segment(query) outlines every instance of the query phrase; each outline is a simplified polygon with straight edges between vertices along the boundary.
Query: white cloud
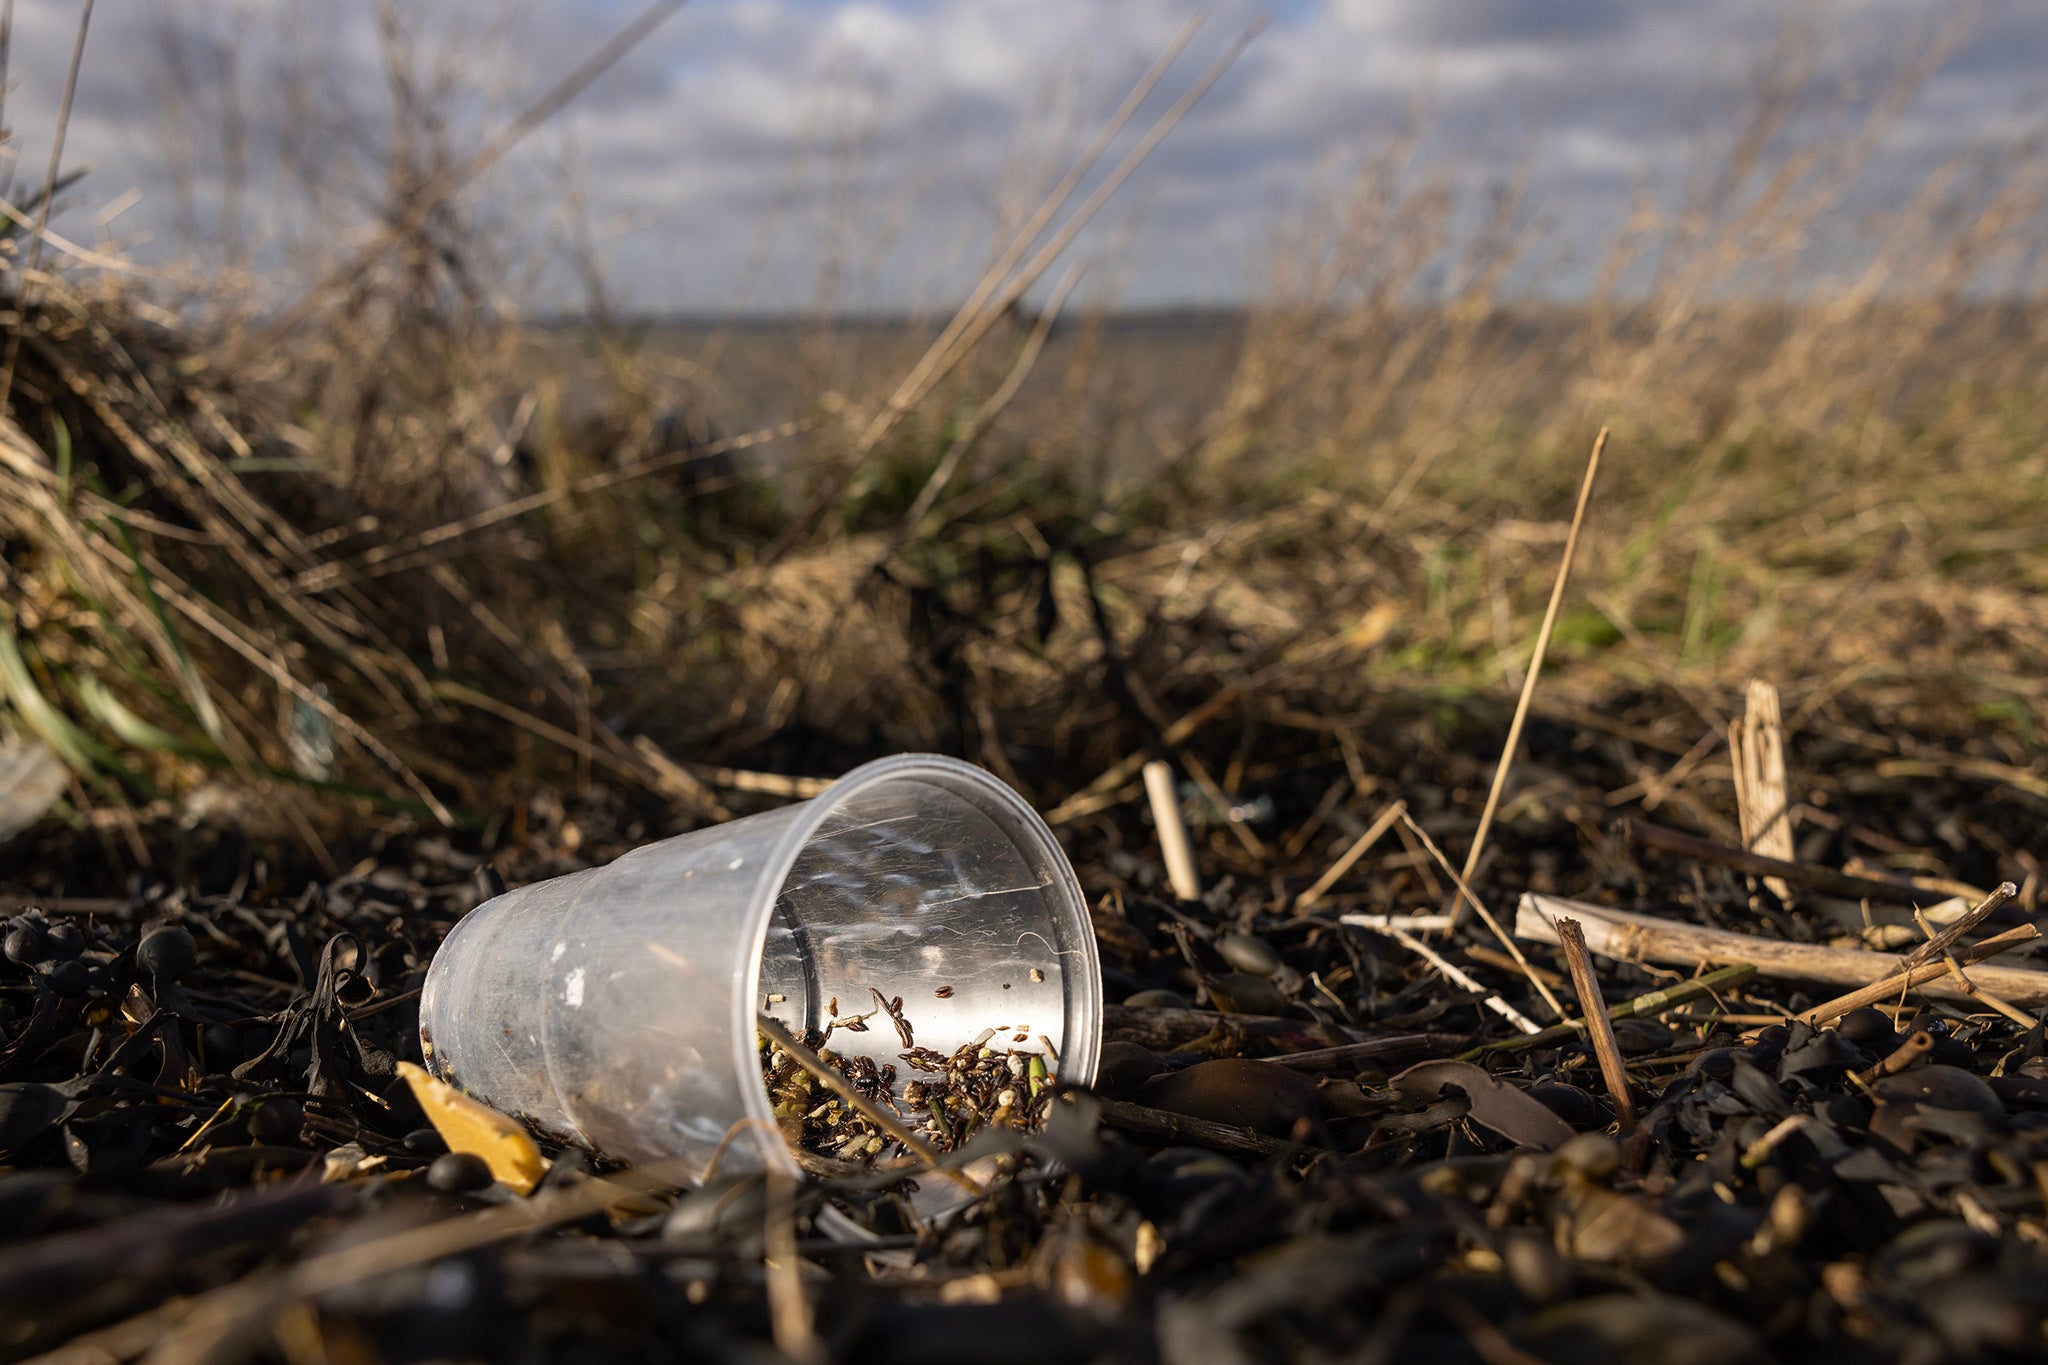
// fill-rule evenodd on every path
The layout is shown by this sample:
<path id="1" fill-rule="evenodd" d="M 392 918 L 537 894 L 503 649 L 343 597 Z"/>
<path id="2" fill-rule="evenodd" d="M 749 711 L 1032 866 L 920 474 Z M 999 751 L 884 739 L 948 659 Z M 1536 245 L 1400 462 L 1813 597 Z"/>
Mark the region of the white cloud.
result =
<path id="1" fill-rule="evenodd" d="M 494 219 L 545 227 L 560 191 L 553 158 L 573 145 L 593 223 L 619 229 L 606 246 L 624 298 L 645 309 L 801 305 L 811 294 L 816 263 L 836 249 L 868 280 L 857 306 L 933 301 L 962 286 L 982 258 L 994 206 L 1017 199 L 1016 168 L 1079 145 L 1192 11 L 1192 0 L 858 0 L 695 0 L 480 189 Z M 1716 136 L 1725 140 L 1776 22 L 1776 7 L 1757 0 L 1334 0 L 1292 4 L 1161 151 L 1079 249 L 1100 252 L 1121 236 L 1137 256 L 1115 269 L 1138 303 L 1212 299 L 1256 289 L 1265 276 L 1261 245 L 1332 163 L 1380 147 L 1413 115 L 1425 130 L 1424 159 L 1475 180 L 1505 181 L 1526 165 L 1532 200 L 1583 232 L 1612 221 L 1644 174 L 1662 174 Z M 200 238 L 180 241 L 164 32 L 173 25 L 201 59 L 236 48 L 257 184 L 241 202 L 258 240 L 304 217 L 294 196 L 265 187 L 292 132 L 278 72 L 296 61 L 301 95 L 319 105 L 308 140 L 335 159 L 334 184 L 377 193 L 389 95 L 367 0 L 112 0 L 97 8 L 67 161 L 98 166 L 66 219 L 73 230 L 132 185 L 146 196 L 121 226 L 154 237 L 153 254 L 218 250 L 228 185 L 218 143 L 225 109 L 218 64 L 206 68 L 187 195 Z M 455 88 L 465 147 L 576 63 L 635 9 L 619 0 L 412 0 L 423 22 L 406 47 Z M 2037 131 L 2048 13 L 2031 0 L 1990 0 L 1981 31 L 1899 122 L 1871 174 L 1871 196 L 1933 160 Z M 40 173 L 75 21 L 76 0 L 20 0 L 7 119 L 17 133 L 16 191 Z M 1875 91 L 1889 55 L 1928 23 L 1914 0 L 1844 0 L 1826 37 L 1828 61 Z M 1249 0 L 1227 0 L 1136 124 L 1142 128 L 1256 11 Z M 755 294 L 733 296 L 765 254 Z"/>

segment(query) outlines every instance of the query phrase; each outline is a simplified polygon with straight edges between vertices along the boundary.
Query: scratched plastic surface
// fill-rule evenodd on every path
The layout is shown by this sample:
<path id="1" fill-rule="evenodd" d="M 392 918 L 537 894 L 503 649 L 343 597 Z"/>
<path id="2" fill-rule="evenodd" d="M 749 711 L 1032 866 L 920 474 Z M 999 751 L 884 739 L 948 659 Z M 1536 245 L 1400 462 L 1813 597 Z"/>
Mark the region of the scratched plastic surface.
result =
<path id="1" fill-rule="evenodd" d="M 1071 1084 L 1092 1082 L 1099 1048 L 1101 984 L 1092 931 L 1073 871 L 1044 823 L 1014 792 L 977 767 L 939 756 L 903 755 L 855 769 L 814 800 L 647 845 L 605 866 L 505 893 L 463 918 L 432 962 L 421 1004 L 422 1036 L 432 1070 L 550 1135 L 627 1162 L 684 1156 L 729 1172 L 795 1165 L 775 1129 L 757 1065 L 755 1011 L 766 1011 L 796 1031 L 874 1008 L 872 991 L 899 997 L 917 1044 L 946 1052 L 994 1027 L 1008 1030 L 1005 1046 L 1054 1051 L 1053 1071 Z M 899 1085 L 911 1078 L 897 1031 L 881 1016 L 863 1033 L 835 1032 L 833 1049 L 898 1064 Z M 915 1202 L 932 1211 L 954 1198 L 953 1187 L 930 1179 Z"/>

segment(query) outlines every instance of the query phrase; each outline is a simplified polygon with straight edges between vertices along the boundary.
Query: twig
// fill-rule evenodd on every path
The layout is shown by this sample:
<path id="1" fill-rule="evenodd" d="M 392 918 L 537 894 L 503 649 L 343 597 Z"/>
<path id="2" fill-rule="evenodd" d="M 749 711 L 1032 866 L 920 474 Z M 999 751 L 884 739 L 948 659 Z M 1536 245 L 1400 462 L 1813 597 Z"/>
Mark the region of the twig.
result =
<path id="1" fill-rule="evenodd" d="M 899 1120 L 859 1094 L 846 1078 L 795 1037 L 778 1021 L 765 1014 L 757 1014 L 757 1027 L 777 1046 L 797 1061 L 817 1080 L 831 1090 L 863 1116 L 935 1170 L 977 1198 L 986 1192 L 980 1182 L 947 1164 L 939 1153 Z"/>
<path id="2" fill-rule="evenodd" d="M 2018 888 L 2010 881 L 2000 883 L 1976 906 L 1966 912 L 1945 928 L 1928 936 L 1927 941 L 1901 958 L 1898 965 L 1890 975 L 1898 975 L 1944 955 L 1964 936 L 1981 925 L 2018 894 Z"/>
<path id="3" fill-rule="evenodd" d="M 1604 425 L 1597 435 L 1587 465 L 1557 573 L 1501 757 L 1463 868 L 1463 880 L 1468 881 L 1474 876 L 1512 765 L 1540 675 L 1568 580 L 1578 540 L 1608 434 Z M 1449 910 L 1454 930 L 1462 910 L 1464 892 L 1460 889 Z"/>
<path id="4" fill-rule="evenodd" d="M 1857 1009 L 1932 983 L 1948 975 L 1951 967 L 1946 960 L 1923 964 L 1900 976 L 1888 977 L 1811 1008 L 1799 1018 L 1811 1025 L 1823 1024 Z M 1955 953 L 1956 959 L 1965 965 L 1979 962 L 2039 937 L 2039 930 L 2024 924 Z M 2032 977 L 2048 983 L 2048 973 L 2003 971 L 1993 968 L 1983 975 L 1997 974 L 2003 978 Z M 2020 990 L 2033 993 L 2030 1003 L 2048 1003 L 2048 989 L 2020 982 Z M 1940 994 L 1970 998 L 1969 994 L 1950 987 L 1939 991 L 1929 990 L 1927 994 Z M 2017 991 L 2001 988 L 2001 995 L 2020 995 Z"/>
<path id="5" fill-rule="evenodd" d="M 1471 888 L 1466 875 L 1454 871 L 1431 837 L 1404 809 L 1401 817 L 1405 826 L 1452 880 L 1460 895 L 1470 903 L 1558 1020 L 1566 1019 L 1568 1013 L 1490 910 Z M 1455 927 L 1456 917 L 1453 913 L 1446 932 Z"/>
<path id="6" fill-rule="evenodd" d="M 1562 946 L 1605 1084 L 1615 1105 L 1620 1126 L 1624 1133 L 1636 1126 L 1636 1116 L 1628 1075 L 1603 998 L 1598 978 L 1594 971 L 1582 928 L 1576 920 L 1564 917 L 1557 925 Z"/>
<path id="7" fill-rule="evenodd" d="M 1886 977 L 1898 963 L 1893 955 L 1852 948 L 1827 947 L 1727 932 L 1569 899 L 1527 893 L 1522 899 L 1516 924 L 1518 938 L 1557 944 L 1556 919 L 1568 915 L 1581 921 L 1592 951 L 1619 960 L 1657 962 L 1691 966 L 1706 962 L 1741 962 L 1751 964 L 1760 975 L 1858 987 L 1879 983 L 1874 1000 L 1898 992 L 1905 977 Z M 1980 983 L 2021 1004 L 2048 1003 L 2048 972 L 1993 967 L 1980 975 Z M 2025 926 L 1962 952 L 1965 963 L 1980 959 L 1970 956 L 1991 943 L 2002 944 L 1994 953 L 2039 936 L 2032 926 Z M 1927 993 L 1966 999 L 1949 986 L 1935 985 Z M 1921 981 L 1944 975 L 1946 968 L 1938 963 L 1914 970 L 1932 972 Z"/>
<path id="8" fill-rule="evenodd" d="M 1961 964 L 1953 953 L 1944 954 L 1944 961 L 1960 990 L 1971 997 L 1989 1006 L 2024 1029 L 2033 1029 L 2039 1021 L 2000 997 L 1977 986 L 1963 970 Z"/>
<path id="9" fill-rule="evenodd" d="M 1678 1006 L 1737 984 L 1754 976 L 1756 969 L 1746 962 L 1722 967 L 1680 984 L 1646 993 L 1616 1005 L 1606 1012 L 1610 1020 L 1660 1015 Z M 1574 1019 L 1524 1037 L 1488 1043 L 1460 1055 L 1459 1060 L 1468 1060 L 1491 1053 L 1517 1052 L 1566 1040 L 1586 1030 L 1585 1019 Z"/>
<path id="10" fill-rule="evenodd" d="M 1723 866 L 1758 877 L 1777 877 L 1824 893 L 1851 899 L 1866 899 L 1912 906 L 1929 900 L 1926 890 L 1902 884 L 1860 877 L 1809 864 L 1781 860 L 1665 827 L 1632 819 L 1617 821 L 1616 832 L 1628 842 Z"/>
<path id="11" fill-rule="evenodd" d="M 1541 1033 L 1541 1028 L 1509 1004 L 1415 937 L 1404 930 L 1395 929 L 1387 931 L 1395 940 L 1425 960 L 1455 984 L 1483 997 L 1484 1004 L 1526 1034 Z"/>
<path id="12" fill-rule="evenodd" d="M 1144 765 L 1143 776 L 1171 887 L 1177 898 L 1183 901 L 1200 900 L 1201 888 L 1187 832 L 1182 819 L 1171 764 L 1156 759 Z"/>
<path id="13" fill-rule="evenodd" d="M 1435 914 L 1422 914 L 1402 916 L 1374 913 L 1353 913 L 1340 916 L 1338 922 L 1349 926 L 1380 930 L 1399 928 L 1418 933 L 1441 930 L 1448 927 L 1449 919 L 1447 915 Z"/>
<path id="14" fill-rule="evenodd" d="M 1368 852 L 1405 813 L 1405 802 L 1396 800 L 1383 807 L 1369 826 L 1317 880 L 1294 901 L 1293 911 L 1297 915 L 1306 913 Z"/>
<path id="15" fill-rule="evenodd" d="M 1257 1134 L 1253 1130 L 1107 1098 L 1099 1101 L 1101 1118 L 1108 1125 L 1137 1135 L 1196 1145 L 1232 1155 L 1262 1158 L 1314 1153 L 1322 1149 Z"/>

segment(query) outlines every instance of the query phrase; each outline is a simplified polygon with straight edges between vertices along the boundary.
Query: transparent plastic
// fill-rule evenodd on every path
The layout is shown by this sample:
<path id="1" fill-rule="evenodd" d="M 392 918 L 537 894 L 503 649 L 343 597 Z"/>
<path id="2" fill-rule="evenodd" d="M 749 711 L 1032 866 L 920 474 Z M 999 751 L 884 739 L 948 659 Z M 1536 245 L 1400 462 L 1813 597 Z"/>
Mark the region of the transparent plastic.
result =
<path id="1" fill-rule="evenodd" d="M 598 868 L 507 892 L 458 923 L 431 965 L 421 1001 L 421 1040 L 431 1070 L 548 1135 L 627 1162 L 684 1157 L 727 1173 L 772 1166 L 794 1175 L 798 1167 L 778 1134 L 758 1065 L 756 1011 L 768 1013 L 794 1031 L 824 1027 L 834 1003 L 846 1015 L 873 1009 L 872 990 L 901 998 L 917 1044 L 946 1052 L 1000 1026 L 1007 1046 L 1042 1051 L 1063 1083 L 1092 1084 L 1100 1045 L 1101 979 L 1093 933 L 1075 874 L 1043 820 L 1013 791 L 977 767 L 937 755 L 901 755 L 856 768 L 813 800 L 654 843 Z M 914 1075 L 896 1058 L 903 1044 L 884 1016 L 864 1033 L 834 1032 L 833 1050 L 897 1065 L 899 1087 Z M 951 1184 L 932 1176 L 913 1199 L 927 1213 L 958 1197 Z"/>

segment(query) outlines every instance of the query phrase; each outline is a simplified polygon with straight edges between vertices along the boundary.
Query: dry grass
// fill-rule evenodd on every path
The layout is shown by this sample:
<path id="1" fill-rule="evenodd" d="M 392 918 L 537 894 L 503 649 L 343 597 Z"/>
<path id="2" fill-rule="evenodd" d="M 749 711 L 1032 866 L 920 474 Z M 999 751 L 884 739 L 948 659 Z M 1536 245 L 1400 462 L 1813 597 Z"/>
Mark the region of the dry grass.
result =
<path id="1" fill-rule="evenodd" d="M 678 776 L 736 762 L 819 772 L 876 749 L 941 747 L 980 759 L 1049 803 L 1167 731 L 1176 717 L 1230 687 L 1232 732 L 1309 727 L 1322 743 L 1388 704 L 1493 706 L 1516 687 L 1591 433 L 1609 423 L 1613 450 L 1543 689 L 1553 708 L 1646 691 L 1666 698 L 1673 755 L 1722 725 L 1743 679 L 1776 679 L 1792 726 L 1872 714 L 1957 741 L 1953 754 L 1888 739 L 1897 762 L 1971 765 L 1985 779 L 2042 791 L 2036 732 L 2048 676 L 2048 415 L 2037 379 L 2048 359 L 2048 314 L 2029 293 L 2045 163 L 1945 168 L 1822 280 L 1801 267 L 1816 224 L 1854 185 L 1868 139 L 1784 147 L 1784 98 L 1767 90 L 1752 126 L 1703 180 L 1698 211 L 1632 222 L 1584 303 L 1540 306 L 1512 282 L 1529 249 L 1512 206 L 1479 233 L 1456 234 L 1453 195 L 1393 149 L 1304 222 L 1247 326 L 1232 381 L 1197 422 L 1161 438 L 1090 365 L 1088 318 L 1058 375 L 1063 421 L 1038 427 L 1000 416 L 959 478 L 930 476 L 1031 337 L 1007 309 L 1022 275 L 999 271 L 918 366 L 814 408 L 771 465 L 669 419 L 705 376 L 603 324 L 592 330 L 596 401 L 535 370 L 529 325 L 473 286 L 504 263 L 446 193 L 452 149 L 408 140 L 377 250 L 255 349 L 242 285 L 209 280 L 203 298 L 78 261 L 13 261 L 3 278 L 20 359 L 0 449 L 0 668 L 12 723 L 38 733 L 82 775 L 75 805 L 131 810 L 225 786 L 314 835 L 326 817 L 363 801 L 408 818 L 459 818 L 543 786 L 636 783 L 705 816 L 711 798 Z M 1245 778 L 1248 741 L 1215 752 L 1227 786 Z M 999 261 L 1042 273 L 1056 256 L 1025 243 Z M 1419 283 L 1448 263 L 1456 289 L 1425 303 Z M 1677 777 L 1727 773 L 1691 754 Z M 1896 104 L 1866 109 L 1873 133 Z"/>

